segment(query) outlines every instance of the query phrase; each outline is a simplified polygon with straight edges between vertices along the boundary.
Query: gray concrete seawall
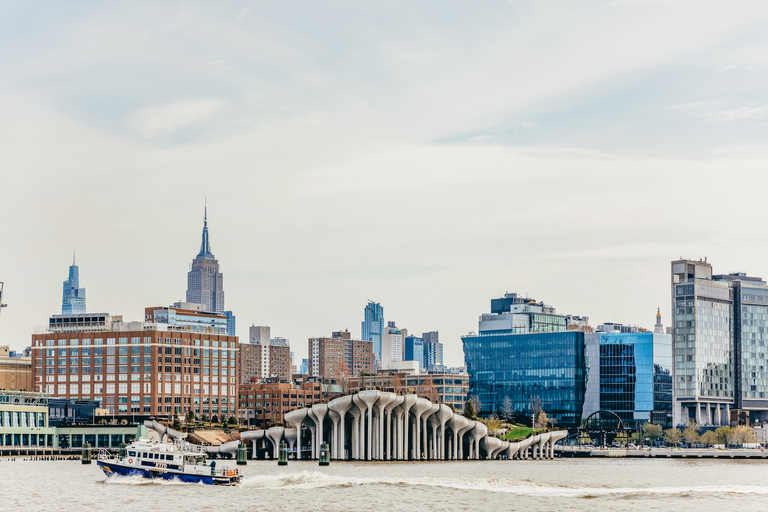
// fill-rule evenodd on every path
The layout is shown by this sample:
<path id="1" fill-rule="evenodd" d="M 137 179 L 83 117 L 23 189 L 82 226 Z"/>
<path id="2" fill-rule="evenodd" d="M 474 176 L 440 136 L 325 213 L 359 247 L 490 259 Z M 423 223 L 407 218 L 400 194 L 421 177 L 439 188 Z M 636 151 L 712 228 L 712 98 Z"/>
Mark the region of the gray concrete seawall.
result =
<path id="1" fill-rule="evenodd" d="M 590 449 L 562 446 L 557 446 L 554 451 L 558 457 L 589 457 L 612 458 L 688 458 L 729 459 L 768 459 L 768 450 L 758 449 L 698 449 L 676 448 L 654 448 L 641 450 L 633 449 Z"/>

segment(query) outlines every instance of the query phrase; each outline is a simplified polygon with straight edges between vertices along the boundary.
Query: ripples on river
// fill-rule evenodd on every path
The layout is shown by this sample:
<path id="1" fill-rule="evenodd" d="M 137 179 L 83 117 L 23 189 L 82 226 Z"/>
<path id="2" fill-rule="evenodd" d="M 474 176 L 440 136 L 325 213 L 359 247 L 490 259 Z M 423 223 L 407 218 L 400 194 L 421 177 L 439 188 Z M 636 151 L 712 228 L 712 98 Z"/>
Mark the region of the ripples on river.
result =
<path id="1" fill-rule="evenodd" d="M 768 500 L 768 462 L 759 461 L 558 459 L 554 461 L 519 461 L 416 463 L 334 463 L 321 469 L 316 462 L 292 462 L 286 467 L 278 467 L 274 461 L 251 461 L 241 469 L 243 480 L 239 487 L 217 487 L 168 481 L 152 481 L 138 477 L 105 477 L 95 464 L 83 465 L 78 461 L 41 462 L 0 460 L 0 510 L 144 511 L 179 510 L 245 510 L 336 511 L 513 510 L 530 511 L 716 510 L 733 509 L 749 511 L 765 509 Z M 219 467 L 233 464 L 219 462 Z"/>

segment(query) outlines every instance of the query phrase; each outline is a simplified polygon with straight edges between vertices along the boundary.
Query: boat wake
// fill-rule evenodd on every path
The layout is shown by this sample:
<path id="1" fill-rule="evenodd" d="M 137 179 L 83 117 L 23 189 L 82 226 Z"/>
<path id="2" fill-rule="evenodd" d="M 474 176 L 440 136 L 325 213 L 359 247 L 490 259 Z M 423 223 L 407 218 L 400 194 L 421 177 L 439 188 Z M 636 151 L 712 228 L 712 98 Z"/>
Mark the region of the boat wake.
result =
<path id="1" fill-rule="evenodd" d="M 428 487 L 472 491 L 514 494 L 524 496 L 541 496 L 583 498 L 638 498 L 656 496 L 685 496 L 696 497 L 736 495 L 768 495 L 768 487 L 754 486 L 702 486 L 678 487 L 585 487 L 551 484 L 544 484 L 508 478 L 433 478 L 429 477 L 417 478 L 361 478 L 331 475 L 319 472 L 302 471 L 294 473 L 245 477 L 242 483 L 243 487 L 309 489 L 340 487 L 386 486 L 407 487 Z"/>
<path id="2" fill-rule="evenodd" d="M 155 479 L 144 478 L 140 475 L 125 476 L 119 475 L 115 475 L 106 478 L 102 483 L 110 485 L 169 485 L 173 486 L 182 485 L 203 485 L 202 483 L 186 482 L 177 479 L 169 480 L 159 478 Z"/>

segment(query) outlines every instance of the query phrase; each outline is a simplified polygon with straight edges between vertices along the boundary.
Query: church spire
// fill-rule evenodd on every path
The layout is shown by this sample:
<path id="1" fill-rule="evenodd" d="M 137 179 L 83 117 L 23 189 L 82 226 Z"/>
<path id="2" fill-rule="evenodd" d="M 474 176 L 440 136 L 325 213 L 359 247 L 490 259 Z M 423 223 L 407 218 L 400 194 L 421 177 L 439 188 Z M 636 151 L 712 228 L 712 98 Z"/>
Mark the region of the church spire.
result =
<path id="1" fill-rule="evenodd" d="M 210 259 L 215 259 L 215 257 L 211 252 L 207 222 L 207 196 L 205 200 L 204 215 L 204 225 L 202 234 L 202 238 L 200 251 L 197 256 L 197 258 Z"/>

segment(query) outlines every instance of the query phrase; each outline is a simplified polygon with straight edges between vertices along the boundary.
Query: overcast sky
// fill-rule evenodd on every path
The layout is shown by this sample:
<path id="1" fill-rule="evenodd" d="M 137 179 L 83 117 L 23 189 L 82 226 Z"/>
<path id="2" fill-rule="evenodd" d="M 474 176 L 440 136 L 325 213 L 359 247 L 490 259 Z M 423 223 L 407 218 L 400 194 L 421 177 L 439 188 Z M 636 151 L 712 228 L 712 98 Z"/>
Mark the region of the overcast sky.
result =
<path id="1" fill-rule="evenodd" d="M 235 311 L 241 338 L 252 323 L 271 326 L 273 335 L 287 337 L 298 358 L 306 357 L 308 339 L 348 327 L 357 338 L 367 299 L 382 302 L 386 318 L 415 333 L 438 329 L 449 366 L 463 363 L 460 335 L 477 329 L 477 317 L 504 291 L 517 291 L 553 305 L 559 312 L 589 316 L 593 325 L 608 321 L 652 327 L 657 306 L 669 323 L 669 262 L 679 257 L 708 257 L 716 272 L 742 271 L 768 277 L 766 194 L 768 175 L 768 4 L 764 1 L 541 1 L 467 2 L 75 2 L 59 5 L 49 2 L 0 2 L 0 270 L 7 306 L 0 317 L 0 341 L 18 350 L 29 345 L 32 332 L 60 311 L 62 284 L 75 249 L 89 309 L 141 320 L 144 306 L 167 305 L 184 298 L 189 265 L 199 249 L 204 197 L 207 193 L 212 248 L 224 275 L 226 308 Z"/>

